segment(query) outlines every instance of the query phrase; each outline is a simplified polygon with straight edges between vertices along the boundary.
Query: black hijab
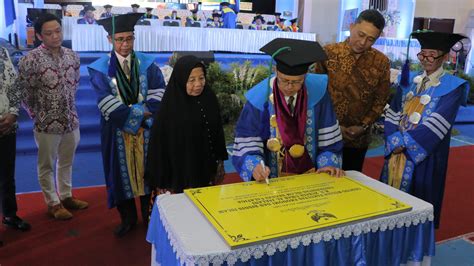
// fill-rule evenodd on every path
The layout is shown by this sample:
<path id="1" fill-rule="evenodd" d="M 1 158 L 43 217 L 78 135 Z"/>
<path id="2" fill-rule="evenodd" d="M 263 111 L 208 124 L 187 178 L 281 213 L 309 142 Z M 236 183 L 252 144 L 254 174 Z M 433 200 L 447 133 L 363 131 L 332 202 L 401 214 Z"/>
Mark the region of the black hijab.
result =
<path id="1" fill-rule="evenodd" d="M 199 96 L 189 96 L 186 91 L 186 85 L 191 72 L 194 68 L 201 67 L 205 73 L 205 66 L 194 56 L 184 56 L 179 59 L 174 68 L 152 127 L 150 142 L 148 148 L 145 179 L 152 188 L 168 189 L 179 194 L 185 188 L 203 187 L 212 182 L 216 173 L 217 160 L 227 160 L 227 154 L 218 101 L 213 91 L 206 85 Z"/>

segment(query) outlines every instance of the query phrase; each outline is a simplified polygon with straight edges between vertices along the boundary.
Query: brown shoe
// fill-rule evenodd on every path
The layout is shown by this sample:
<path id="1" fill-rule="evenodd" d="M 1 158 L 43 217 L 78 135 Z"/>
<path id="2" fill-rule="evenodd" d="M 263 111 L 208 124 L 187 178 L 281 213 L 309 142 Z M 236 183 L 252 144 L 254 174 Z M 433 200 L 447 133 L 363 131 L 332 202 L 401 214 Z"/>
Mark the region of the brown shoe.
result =
<path id="1" fill-rule="evenodd" d="M 67 220 L 72 218 L 74 216 L 69 211 L 62 206 L 62 204 L 56 204 L 58 205 L 50 206 L 48 208 L 48 214 L 58 220 Z"/>
<path id="2" fill-rule="evenodd" d="M 84 209 L 88 207 L 88 203 L 84 201 L 71 197 L 69 197 L 61 201 L 64 207 L 68 209 L 73 209 L 75 210 Z"/>

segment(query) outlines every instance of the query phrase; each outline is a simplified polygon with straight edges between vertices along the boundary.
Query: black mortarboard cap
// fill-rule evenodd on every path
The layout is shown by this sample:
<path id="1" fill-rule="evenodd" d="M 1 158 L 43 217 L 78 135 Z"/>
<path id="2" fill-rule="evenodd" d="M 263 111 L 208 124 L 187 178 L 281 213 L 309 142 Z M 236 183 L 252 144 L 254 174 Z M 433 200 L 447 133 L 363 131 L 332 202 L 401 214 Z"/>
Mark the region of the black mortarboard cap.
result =
<path id="1" fill-rule="evenodd" d="M 141 6 L 137 4 L 132 4 L 131 7 L 134 8 L 138 8 Z"/>
<path id="2" fill-rule="evenodd" d="M 113 6 L 109 4 L 103 6 L 105 9 L 110 8 L 114 7 Z"/>
<path id="3" fill-rule="evenodd" d="M 295 19 L 291 19 L 290 22 L 292 23 L 296 23 L 297 22 L 297 18 L 293 18 Z"/>
<path id="4" fill-rule="evenodd" d="M 450 51 L 451 47 L 455 45 L 457 42 L 466 37 L 462 35 L 453 33 L 435 32 L 416 32 L 412 34 L 413 38 L 418 39 L 422 49 L 433 49 L 442 51 L 446 53 Z"/>
<path id="5" fill-rule="evenodd" d="M 277 16 L 281 16 L 281 13 L 279 12 L 275 12 L 274 15 Z"/>
<path id="6" fill-rule="evenodd" d="M 151 7 L 146 7 L 147 12 L 148 11 L 152 11 L 154 9 Z"/>
<path id="7" fill-rule="evenodd" d="M 128 14 L 120 15 L 113 17 L 102 19 L 97 21 L 98 24 L 103 26 L 104 28 L 108 33 L 110 35 L 123 32 L 132 32 L 134 31 L 134 27 L 139 19 L 143 16 L 143 13 L 130 13 Z M 113 32 L 112 22 L 114 18 L 115 24 L 115 31 Z"/>
<path id="8" fill-rule="evenodd" d="M 83 11 L 85 12 L 90 11 L 95 11 L 96 9 L 92 6 L 88 6 L 84 7 Z"/>
<path id="9" fill-rule="evenodd" d="M 260 19 L 264 24 L 265 21 L 263 16 L 262 15 L 259 15 L 255 16 L 253 20 L 256 21 L 258 19 Z"/>
<path id="10" fill-rule="evenodd" d="M 284 74 L 294 76 L 301 75 L 307 73 L 309 66 L 315 62 L 327 60 L 327 56 L 325 52 L 318 42 L 283 38 L 276 38 L 261 48 L 260 51 L 272 56 L 280 49 L 284 47 L 290 47 L 287 49 L 283 50 L 273 57 L 277 63 L 276 67 L 278 71 L 282 72 Z"/>
<path id="11" fill-rule="evenodd" d="M 59 5 L 62 7 L 67 6 L 68 6 L 68 3 L 60 3 Z"/>
<path id="12" fill-rule="evenodd" d="M 285 22 L 286 20 L 287 19 L 281 18 L 280 17 L 280 22 Z"/>
<path id="13" fill-rule="evenodd" d="M 230 6 L 230 3 L 228 2 L 221 2 L 220 5 L 223 6 Z"/>

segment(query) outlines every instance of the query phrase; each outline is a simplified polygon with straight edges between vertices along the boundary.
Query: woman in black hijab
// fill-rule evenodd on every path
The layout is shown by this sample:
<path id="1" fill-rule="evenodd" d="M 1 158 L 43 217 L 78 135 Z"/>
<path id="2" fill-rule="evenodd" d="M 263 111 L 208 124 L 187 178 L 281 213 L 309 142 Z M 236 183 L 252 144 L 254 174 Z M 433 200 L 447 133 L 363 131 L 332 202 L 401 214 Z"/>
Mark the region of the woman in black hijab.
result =
<path id="1" fill-rule="evenodd" d="M 149 145 L 145 178 L 151 187 L 161 191 L 165 190 L 174 193 L 180 193 L 186 188 L 201 187 L 220 183 L 224 175 L 223 161 L 228 159 L 218 102 L 215 93 L 206 85 L 205 74 L 205 66 L 194 56 L 184 56 L 179 59 L 174 68 L 161 103 L 160 108 L 155 118 Z"/>

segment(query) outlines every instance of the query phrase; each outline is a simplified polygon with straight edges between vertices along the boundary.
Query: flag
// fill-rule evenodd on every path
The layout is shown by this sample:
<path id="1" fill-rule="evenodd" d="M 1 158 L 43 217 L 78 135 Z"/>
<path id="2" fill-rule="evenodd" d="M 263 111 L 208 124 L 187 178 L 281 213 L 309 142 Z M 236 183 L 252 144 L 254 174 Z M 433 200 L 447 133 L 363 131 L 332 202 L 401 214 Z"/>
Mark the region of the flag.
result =
<path id="1" fill-rule="evenodd" d="M 4 6 L 5 18 L 5 22 L 6 26 L 10 26 L 14 21 L 16 18 L 14 2 L 14 0 L 4 0 Z"/>

